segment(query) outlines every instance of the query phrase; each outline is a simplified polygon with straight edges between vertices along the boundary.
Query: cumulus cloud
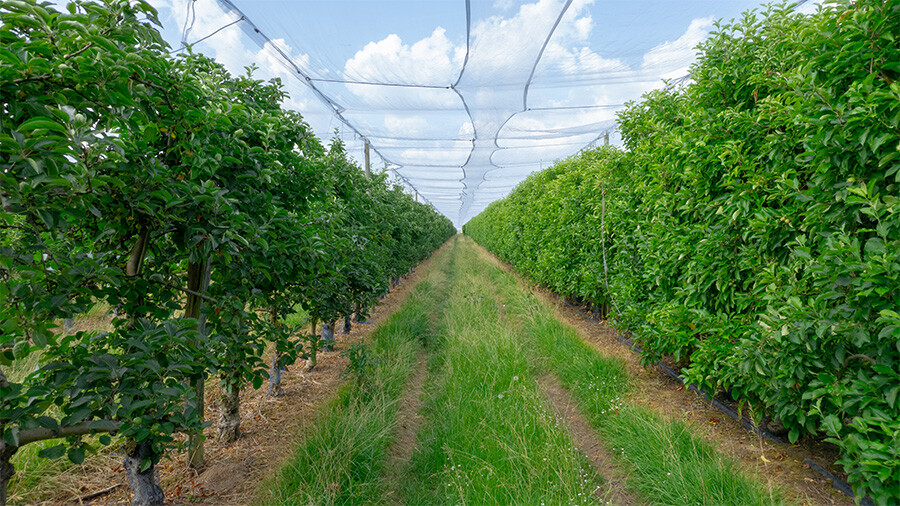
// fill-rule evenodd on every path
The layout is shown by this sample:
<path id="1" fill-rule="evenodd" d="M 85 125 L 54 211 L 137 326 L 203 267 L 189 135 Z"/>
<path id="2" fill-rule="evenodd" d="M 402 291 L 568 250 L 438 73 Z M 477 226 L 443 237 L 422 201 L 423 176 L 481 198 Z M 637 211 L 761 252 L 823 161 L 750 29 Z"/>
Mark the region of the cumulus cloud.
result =
<path id="1" fill-rule="evenodd" d="M 707 17 L 693 20 L 684 34 L 674 41 L 667 41 L 653 48 L 644 55 L 641 66 L 644 71 L 652 71 L 666 78 L 680 77 L 686 74 L 690 65 L 696 58 L 696 46 L 707 37 L 713 26 L 713 17 Z"/>
<path id="2" fill-rule="evenodd" d="M 423 116 L 418 116 L 414 117 L 393 115 L 388 114 L 384 116 L 384 125 L 389 131 L 398 135 L 403 134 L 408 134 L 412 136 L 418 135 L 421 136 L 421 132 L 428 128 L 428 120 Z"/>
<path id="3" fill-rule="evenodd" d="M 293 50 L 289 44 L 282 38 L 267 41 L 255 56 L 257 63 L 262 71 L 273 76 L 288 77 L 292 77 L 295 72 L 290 66 L 286 65 L 285 58 L 281 53 L 287 56 L 289 60 L 302 69 L 309 69 L 309 55 L 300 53 Z"/>
<path id="4" fill-rule="evenodd" d="M 456 46 L 447 38 L 445 28 L 437 27 L 429 36 L 410 45 L 404 43 L 398 35 L 392 34 L 377 42 L 370 42 L 347 61 L 344 67 L 344 79 L 351 81 L 414 84 L 421 85 L 448 86 L 455 81 L 465 57 L 465 46 Z"/>

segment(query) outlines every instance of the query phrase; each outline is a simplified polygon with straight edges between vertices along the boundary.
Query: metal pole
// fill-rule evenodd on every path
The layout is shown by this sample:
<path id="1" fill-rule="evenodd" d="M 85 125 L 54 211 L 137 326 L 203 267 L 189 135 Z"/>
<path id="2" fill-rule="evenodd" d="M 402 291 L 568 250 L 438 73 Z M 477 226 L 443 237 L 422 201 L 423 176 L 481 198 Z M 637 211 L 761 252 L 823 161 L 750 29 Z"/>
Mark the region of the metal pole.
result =
<path id="1" fill-rule="evenodd" d="M 370 151 L 370 145 L 368 140 L 365 140 L 365 173 L 366 177 L 371 177 Z"/>

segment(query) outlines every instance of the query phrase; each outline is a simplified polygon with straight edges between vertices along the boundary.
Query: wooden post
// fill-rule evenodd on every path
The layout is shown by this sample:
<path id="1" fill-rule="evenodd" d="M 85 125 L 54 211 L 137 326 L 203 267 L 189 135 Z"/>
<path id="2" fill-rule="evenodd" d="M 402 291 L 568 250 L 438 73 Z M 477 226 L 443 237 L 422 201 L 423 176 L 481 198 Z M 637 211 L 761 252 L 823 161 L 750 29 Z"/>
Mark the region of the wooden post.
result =
<path id="1" fill-rule="evenodd" d="M 604 146 L 608 146 L 609 144 L 609 133 L 608 131 L 604 133 Z"/>
<path id="2" fill-rule="evenodd" d="M 365 140 L 365 173 L 366 177 L 370 178 L 371 176 L 370 150 L 370 145 L 368 140 Z"/>

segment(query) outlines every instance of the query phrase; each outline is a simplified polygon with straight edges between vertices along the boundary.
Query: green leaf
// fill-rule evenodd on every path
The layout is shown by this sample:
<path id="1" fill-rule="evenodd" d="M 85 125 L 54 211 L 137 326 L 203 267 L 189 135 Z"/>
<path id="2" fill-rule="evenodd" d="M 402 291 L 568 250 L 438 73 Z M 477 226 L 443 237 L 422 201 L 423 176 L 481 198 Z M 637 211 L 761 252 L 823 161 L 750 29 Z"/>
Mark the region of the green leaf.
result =
<path id="1" fill-rule="evenodd" d="M 12 446 L 17 447 L 19 446 L 19 427 L 11 427 L 7 432 L 6 430 L 5 438 L 7 442 Z"/>
<path id="2" fill-rule="evenodd" d="M 68 449 L 68 457 L 71 462 L 77 465 L 82 464 L 85 458 L 85 448 L 82 446 L 75 446 Z"/>
<path id="3" fill-rule="evenodd" d="M 900 314 L 892 310 L 886 309 L 884 309 L 879 312 L 880 316 L 887 318 L 900 319 Z"/>
<path id="4" fill-rule="evenodd" d="M 790 429 L 788 437 L 789 441 L 793 444 L 796 443 L 799 438 L 799 429 L 796 425 Z"/>
<path id="5" fill-rule="evenodd" d="M 898 395 L 900 395 L 900 385 L 893 387 L 885 396 L 885 399 L 891 408 L 895 408 L 897 401 Z"/>
<path id="6" fill-rule="evenodd" d="M 38 456 L 49 459 L 56 459 L 62 456 L 66 453 L 66 449 L 64 444 L 60 444 L 43 449 L 38 452 Z"/>
<path id="7" fill-rule="evenodd" d="M 836 415 L 828 415 L 822 420 L 822 425 L 828 435 L 835 437 L 840 435 L 841 424 L 840 421 Z"/>
<path id="8" fill-rule="evenodd" d="M 36 420 L 41 427 L 49 429 L 55 431 L 59 429 L 59 425 L 56 419 L 46 416 L 39 416 Z"/>
<path id="9" fill-rule="evenodd" d="M 44 129 L 51 130 L 63 133 L 66 133 L 66 128 L 58 123 L 49 118 L 43 117 L 37 117 L 24 122 L 16 129 L 19 131 L 26 131 L 38 129 Z"/>

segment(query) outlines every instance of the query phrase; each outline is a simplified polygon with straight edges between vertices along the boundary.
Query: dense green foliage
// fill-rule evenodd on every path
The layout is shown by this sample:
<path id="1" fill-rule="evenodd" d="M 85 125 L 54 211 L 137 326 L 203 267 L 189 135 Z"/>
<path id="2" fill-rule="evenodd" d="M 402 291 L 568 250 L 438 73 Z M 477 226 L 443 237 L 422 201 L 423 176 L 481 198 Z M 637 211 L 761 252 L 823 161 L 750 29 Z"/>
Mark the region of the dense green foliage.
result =
<path id="1" fill-rule="evenodd" d="M 528 275 L 559 292 L 600 306 L 611 302 L 620 323 L 634 333 L 650 363 L 667 354 L 679 362 L 689 381 L 748 403 L 754 413 L 781 419 L 792 442 L 803 434 L 824 434 L 841 449 L 841 463 L 855 487 L 884 505 L 900 499 L 900 174 L 900 1 L 865 0 L 832 4 L 812 16 L 777 8 L 722 25 L 702 47 L 688 85 L 652 92 L 619 115 L 627 152 L 610 149 L 588 151 L 529 178 L 507 197 L 468 223 L 463 230 Z"/>
<path id="2" fill-rule="evenodd" d="M 12 470 L 7 463 L 20 444 L 65 435 L 68 440 L 42 453 L 50 458 L 67 454 L 76 463 L 92 448 L 81 436 L 95 432 L 113 432 L 129 441 L 125 449 L 147 469 L 169 448 L 180 445 L 176 432 L 198 430 L 203 422 L 197 395 L 207 375 L 218 374 L 228 389 L 250 382 L 259 387 L 267 373 L 259 358 L 267 342 L 275 342 L 284 364 L 305 351 L 278 318 L 300 303 L 324 320 L 363 310 L 387 289 L 388 279 L 405 273 L 456 232 L 450 221 L 400 191 L 384 175 L 367 179 L 337 142 L 325 149 L 296 112 L 283 110 L 280 83 L 233 76 L 206 57 L 190 54 L 173 58 L 154 27 L 156 12 L 143 1 L 108 0 L 104 3 L 73 2 L 65 13 L 32 1 L 0 1 L 0 322 L 0 366 L 6 368 L 39 353 L 41 366 L 19 382 L 0 373 L 0 477 L 4 486 Z M 86 312 L 99 301 L 117 309 L 113 332 L 59 333 L 58 321 Z M 268 308 L 265 318 L 253 309 Z"/>

